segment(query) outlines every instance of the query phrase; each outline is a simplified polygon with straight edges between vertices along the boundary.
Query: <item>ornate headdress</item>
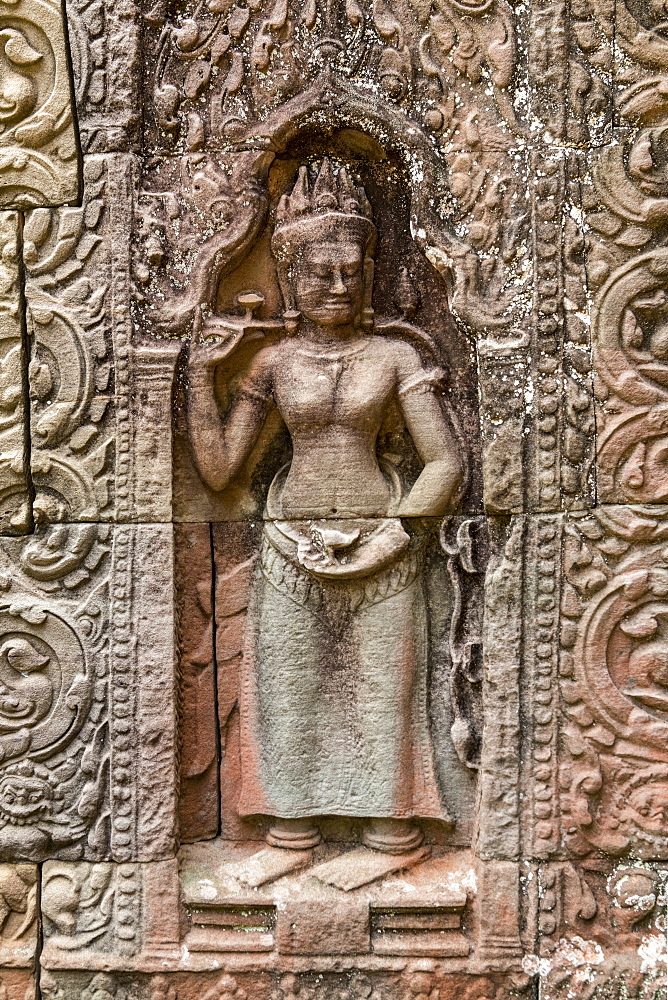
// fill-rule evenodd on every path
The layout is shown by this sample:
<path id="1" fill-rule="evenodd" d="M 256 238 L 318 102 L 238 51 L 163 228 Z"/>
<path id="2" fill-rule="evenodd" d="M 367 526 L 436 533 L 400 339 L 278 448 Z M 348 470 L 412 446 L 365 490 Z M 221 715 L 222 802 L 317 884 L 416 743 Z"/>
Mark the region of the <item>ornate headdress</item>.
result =
<path id="1" fill-rule="evenodd" d="M 277 261 L 279 280 L 286 307 L 284 315 L 288 332 L 294 332 L 300 314 L 295 310 L 291 283 L 290 266 L 300 248 L 312 241 L 320 243 L 327 239 L 328 232 L 343 234 L 361 244 L 364 252 L 365 302 L 361 324 L 368 327 L 372 324 L 373 314 L 371 299 L 373 272 L 373 253 L 377 232 L 373 222 L 371 206 L 363 187 L 355 184 L 344 165 L 335 172 L 329 159 L 325 158 L 317 169 L 316 179 L 311 182 L 307 166 L 301 166 L 292 192 L 281 197 L 276 210 L 276 223 L 271 242 L 272 250 Z"/>

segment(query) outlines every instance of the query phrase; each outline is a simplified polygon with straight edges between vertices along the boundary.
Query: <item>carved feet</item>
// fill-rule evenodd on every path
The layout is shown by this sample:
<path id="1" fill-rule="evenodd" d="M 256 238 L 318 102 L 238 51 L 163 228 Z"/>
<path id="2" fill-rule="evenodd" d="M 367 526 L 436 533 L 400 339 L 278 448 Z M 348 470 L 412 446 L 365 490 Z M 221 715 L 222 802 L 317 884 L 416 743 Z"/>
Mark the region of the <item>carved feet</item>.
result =
<path id="1" fill-rule="evenodd" d="M 374 818 L 369 821 L 362 838 L 365 845 L 372 849 L 391 854 L 403 854 L 415 849 L 422 843 L 423 834 L 419 827 L 407 819 L 381 818 Z"/>
<path id="2" fill-rule="evenodd" d="M 401 854 L 414 850 L 422 843 L 423 834 L 419 827 L 407 819 L 381 818 L 374 818 L 367 821 L 367 825 L 362 838 L 364 844 L 371 849 L 391 854 Z M 270 846 L 298 850 L 304 850 L 317 846 L 321 840 L 321 834 L 311 818 L 289 819 L 276 817 L 265 839 Z"/>
<path id="3" fill-rule="evenodd" d="M 317 846 L 321 840 L 321 835 L 311 818 L 289 819 L 275 818 L 273 823 L 266 836 L 267 843 L 271 846 L 296 850 L 304 850 Z"/>

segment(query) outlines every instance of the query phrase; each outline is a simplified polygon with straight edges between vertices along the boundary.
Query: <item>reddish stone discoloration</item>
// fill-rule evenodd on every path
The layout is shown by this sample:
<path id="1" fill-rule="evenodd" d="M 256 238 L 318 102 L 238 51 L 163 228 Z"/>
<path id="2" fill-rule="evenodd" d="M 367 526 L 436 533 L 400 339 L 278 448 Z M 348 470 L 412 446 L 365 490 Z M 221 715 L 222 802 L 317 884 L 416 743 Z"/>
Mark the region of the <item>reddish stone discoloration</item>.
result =
<path id="1" fill-rule="evenodd" d="M 414 963 L 401 971 L 389 975 L 366 971 L 330 974 L 277 971 L 257 974 L 234 970 L 201 974 L 140 976 L 136 977 L 63 973 L 46 975 L 48 1000 L 68 1000 L 75 996 L 90 997 L 91 991 L 106 994 L 115 999 L 128 994 L 140 1000 L 193 1000 L 197 998 L 235 1000 L 356 1000 L 449 1000 L 462 996 L 467 1000 L 507 1000 L 511 997 L 524 997 L 530 994 L 524 976 L 449 976 L 432 967 L 434 963 Z"/>
<path id="2" fill-rule="evenodd" d="M 665 982 L 665 886 L 668 861 L 668 378 L 666 4 L 619 0 L 432 0 L 295 0 L 180 4 L 106 0 L 0 0 L 0 288 L 0 1000 L 529 1000 L 660 1000 Z M 84 153 L 79 171 L 74 104 Z"/>
<path id="3" fill-rule="evenodd" d="M 212 579 L 213 569 L 211 531 L 208 525 L 181 525 L 176 532 L 176 584 L 180 597 L 179 605 L 181 777 L 179 809 L 182 840 L 186 842 L 216 836 L 219 826 L 218 758 L 219 754 L 213 640 Z"/>

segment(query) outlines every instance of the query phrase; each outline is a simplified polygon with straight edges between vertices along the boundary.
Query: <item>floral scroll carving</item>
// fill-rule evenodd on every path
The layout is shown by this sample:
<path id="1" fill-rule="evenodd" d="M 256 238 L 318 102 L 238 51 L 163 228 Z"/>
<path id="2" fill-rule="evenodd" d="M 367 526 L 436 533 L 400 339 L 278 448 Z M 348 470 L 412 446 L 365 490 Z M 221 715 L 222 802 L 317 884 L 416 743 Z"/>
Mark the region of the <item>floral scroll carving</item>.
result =
<path id="1" fill-rule="evenodd" d="M 0 140 L 0 206 L 23 209 L 44 205 L 60 205 L 77 199 L 79 192 L 79 171 L 77 142 L 71 107 L 72 100 L 65 32 L 60 5 L 49 0 L 5 0 L 0 8 Z"/>
<path id="2" fill-rule="evenodd" d="M 624 143 L 603 149 L 593 169 L 593 187 L 584 194 L 592 234 L 588 266 L 590 283 L 596 290 L 592 316 L 592 336 L 598 381 L 599 419 L 598 457 L 600 498 L 605 502 L 664 502 L 668 495 L 665 463 L 667 407 L 666 351 L 664 345 L 667 259 L 662 230 L 668 203 L 668 183 L 664 163 L 666 107 L 661 78 L 654 77 L 629 87 L 620 98 L 620 110 L 627 122 L 637 126 Z"/>
<path id="3" fill-rule="evenodd" d="M 110 325 L 110 285 L 108 237 L 111 221 L 103 199 L 113 183 L 113 169 L 103 158 L 90 158 L 86 165 L 86 185 L 83 208 L 59 210 L 37 209 L 28 215 L 24 229 L 24 253 L 27 284 L 27 326 L 33 344 L 28 373 L 31 415 L 31 467 L 36 494 L 34 509 L 37 525 L 44 528 L 21 558 L 28 574 L 57 588 L 59 579 L 76 586 L 75 577 L 86 579 L 96 564 L 93 548 L 98 529 L 47 527 L 48 523 L 109 520 L 114 502 L 114 402 L 119 376 L 114 373 Z M 93 274 L 105 276 L 93 286 Z"/>
<path id="4" fill-rule="evenodd" d="M 1 629 L 4 637 L 0 650 L 0 738 L 4 759 L 10 759 L 20 752 L 38 755 L 47 747 L 57 748 L 58 744 L 76 732 L 78 719 L 79 728 L 90 702 L 90 685 L 86 682 L 83 653 L 75 635 L 68 626 L 54 615 L 33 609 L 12 609 L 12 604 L 0 609 L 2 617 Z"/>
<path id="5" fill-rule="evenodd" d="M 0 642 L 0 828 L 0 853 L 5 857 L 36 860 L 56 850 L 68 849 L 78 855 L 90 819 L 95 817 L 105 785 L 105 768 L 100 757 L 104 754 L 104 726 L 91 724 L 91 714 L 99 716 L 101 691 L 94 692 L 93 679 L 79 635 L 87 633 L 85 613 L 69 621 L 39 601 L 18 594 L 2 603 L 0 613 L 2 638 Z M 83 741 L 91 741 L 86 752 Z"/>
<path id="6" fill-rule="evenodd" d="M 668 836 L 668 762 L 665 751 L 668 728 L 665 620 L 668 594 L 667 529 L 663 515 L 650 508 L 606 508 L 571 520 L 565 535 L 565 579 L 562 592 L 561 689 L 564 711 L 569 720 L 564 732 L 568 756 L 562 770 L 564 825 L 572 850 L 582 854 L 594 847 L 617 854 L 632 846 L 642 855 L 653 856 L 665 847 Z"/>
<path id="7" fill-rule="evenodd" d="M 595 848 L 613 853 L 635 850 L 643 857 L 661 857 L 668 836 L 665 681 L 663 669 L 666 565 L 664 504 L 668 498 L 668 355 L 666 348 L 668 277 L 665 224 L 668 213 L 668 178 L 665 165 L 667 114 L 664 71 L 668 54 L 662 8 L 626 0 L 612 8 L 602 0 L 588 4 L 596 18 L 588 30 L 578 26 L 578 43 L 597 72 L 606 72 L 604 53 L 612 39 L 620 49 L 615 101 L 623 131 L 619 142 L 606 145 L 593 157 L 590 174 L 581 181 L 581 204 L 587 222 L 586 265 L 591 304 L 592 349 L 596 405 L 597 493 L 601 504 L 620 504 L 570 518 L 565 527 L 561 683 L 564 710 L 569 720 L 564 734 L 569 758 L 562 771 L 565 835 L 574 852 L 584 854 Z"/>
<path id="8" fill-rule="evenodd" d="M 48 862 L 45 866 L 42 887 L 42 906 L 50 948 L 70 953 L 94 945 L 99 949 L 125 953 L 132 949 L 138 930 L 138 897 L 140 889 L 136 866 L 116 866 L 108 863 L 71 865 L 66 863 Z"/>
<path id="9" fill-rule="evenodd" d="M 145 248 L 135 268 L 141 288 L 164 269 L 173 277 L 202 269 L 194 254 L 181 253 L 182 201 L 202 202 L 209 194 L 218 202 L 213 222 L 218 230 L 240 184 L 253 193 L 263 185 L 268 161 L 248 152 L 250 145 L 266 151 L 284 147 L 291 134 L 326 111 L 330 127 L 346 128 L 358 121 L 373 122 L 372 133 L 384 143 L 388 136 L 414 166 L 416 155 L 427 168 L 430 198 L 420 196 L 422 185 L 414 186 L 416 232 L 420 233 L 433 263 L 451 283 L 454 311 L 472 328 L 516 335 L 526 310 L 520 293 L 523 282 L 522 249 L 518 241 L 525 219 L 523 211 L 511 221 L 508 207 L 522 198 L 509 150 L 527 130 L 514 111 L 513 96 L 518 71 L 514 23 L 509 5 L 499 0 L 463 4 L 446 0 L 429 9 L 416 5 L 333 3 L 322 13 L 313 4 L 303 10 L 281 0 L 268 12 L 240 5 L 198 6 L 173 20 L 159 1 L 145 17 L 152 54 L 153 100 L 147 112 L 155 123 L 158 146 L 183 156 L 180 175 L 145 184 L 141 215 Z M 256 208 L 243 236 L 238 212 L 229 236 L 207 242 L 220 245 L 215 266 L 239 241 L 252 240 L 267 206 L 253 195 Z M 209 161 L 211 147 L 235 152 L 227 169 Z M 160 316 L 147 318 L 169 336 L 185 326 Z M 449 154 L 448 165 L 434 157 L 435 148 Z M 240 199 L 246 215 L 252 204 Z M 382 102 L 372 95 L 378 86 Z"/>
<path id="10" fill-rule="evenodd" d="M 19 269 L 21 246 L 18 215 L 14 212 L 0 212 L 0 244 L 1 248 L 0 280 L 0 443 L 2 454 L 0 458 L 0 522 L 3 534 L 24 534 L 32 525 L 31 507 L 28 489 L 25 450 L 26 422 L 26 405 L 22 374 L 25 367 L 25 347 L 23 339 Z"/>
<path id="11" fill-rule="evenodd" d="M 642 64 L 664 68 L 668 66 L 668 42 L 665 35 L 665 22 L 661 7 L 656 5 L 639 3 L 632 0 L 625 0 L 614 7 L 614 20 L 606 0 L 593 0 L 593 6 L 597 20 L 609 38 L 614 33 L 615 40 L 632 59 Z"/>
<path id="12" fill-rule="evenodd" d="M 321 12 L 313 2 L 298 8 L 286 0 L 277 0 L 270 10 L 219 3 L 204 9 L 201 4 L 173 20 L 159 1 L 144 18 L 156 37 L 153 111 L 170 144 L 177 143 L 194 152 L 210 140 L 224 143 L 244 137 L 248 122 L 302 92 L 305 85 L 326 70 L 367 83 L 377 79 L 384 100 L 408 106 L 411 115 L 443 139 L 451 139 L 460 125 L 466 128 L 466 139 L 483 135 L 483 146 L 497 128 L 499 116 L 505 127 L 506 147 L 523 129 L 513 108 L 511 86 L 517 62 L 515 27 L 510 6 L 503 0 L 441 0 L 430 9 L 418 3 L 404 6 L 382 1 L 334 3 Z M 483 79 L 491 80 L 495 103 L 485 109 Z M 471 85 L 480 101 L 472 108 Z M 201 98 L 205 96 L 208 114 L 201 114 Z"/>

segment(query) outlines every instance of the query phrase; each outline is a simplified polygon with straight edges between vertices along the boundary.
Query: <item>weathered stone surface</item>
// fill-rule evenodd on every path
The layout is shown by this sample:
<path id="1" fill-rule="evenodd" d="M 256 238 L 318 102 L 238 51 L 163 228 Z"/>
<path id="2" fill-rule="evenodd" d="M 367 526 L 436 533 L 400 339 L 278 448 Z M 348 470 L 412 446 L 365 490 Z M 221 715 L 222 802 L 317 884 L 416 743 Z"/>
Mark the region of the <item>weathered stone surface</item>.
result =
<path id="1" fill-rule="evenodd" d="M 176 526 L 174 539 L 175 551 L 175 584 L 180 597 L 178 613 L 179 659 L 179 688 L 181 711 L 179 824 L 181 841 L 188 842 L 216 836 L 219 826 L 219 782 L 218 775 L 220 751 L 216 713 L 216 675 L 214 659 L 212 590 L 213 564 L 212 530 L 209 524 L 186 524 Z"/>
<path id="2" fill-rule="evenodd" d="M 27 214 L 24 231 L 23 254 L 26 282 L 27 323 L 32 347 L 29 374 L 31 405 L 31 472 L 35 490 L 34 511 L 38 525 L 68 521 L 171 522 L 171 436 L 168 418 L 176 356 L 175 345 L 132 343 L 129 255 L 131 196 L 136 161 L 129 155 L 85 156 L 83 205 L 80 209 L 40 209 Z"/>
<path id="3" fill-rule="evenodd" d="M 48 861 L 42 867 L 41 905 L 44 929 L 44 946 L 40 958 L 44 969 L 113 969 L 160 968 L 164 959 L 177 960 L 179 931 L 178 904 L 178 886 L 175 861 L 142 864 L 78 863 Z"/>
<path id="4" fill-rule="evenodd" d="M 558 863 L 542 866 L 538 874 L 542 888 L 540 912 L 540 989 L 549 997 L 596 995 L 612 989 L 618 995 L 631 993 L 649 997 L 660 997 L 665 986 L 665 872 L 661 867 L 594 859 L 577 864 Z M 524 964 L 527 969 L 533 961 L 529 957 Z"/>
<path id="5" fill-rule="evenodd" d="M 22 234 L 21 219 L 17 212 L 1 211 L 0 216 L 0 329 L 1 370 L 0 379 L 0 446 L 2 451 L 0 461 L 0 534 L 19 535 L 30 531 L 32 524 L 32 511 L 27 424 L 27 409 L 25 372 L 26 368 L 26 344 L 24 310 L 20 274 Z"/>
<path id="6" fill-rule="evenodd" d="M 566 520 L 563 530 L 563 577 L 560 669 L 564 716 L 564 771 L 561 797 L 565 843 L 575 856 L 586 855 L 592 846 L 615 855 L 630 848 L 634 856 L 646 859 L 665 857 L 665 825 L 666 765 L 662 732 L 666 724 L 663 676 L 663 563 L 665 519 L 664 507 L 603 507 Z"/>
<path id="7" fill-rule="evenodd" d="M 217 840 L 181 848 L 180 873 L 187 918 L 183 967 L 204 969 L 214 956 L 253 952 L 257 967 L 273 968 L 280 954 L 319 955 L 322 968 L 336 969 L 337 955 L 346 954 L 356 966 L 392 969 L 397 956 L 433 956 L 457 960 L 459 968 L 468 968 L 479 924 L 492 906 L 495 913 L 496 960 L 518 950 L 518 886 L 515 882 L 515 904 L 507 877 L 488 878 L 470 851 L 448 852 L 442 848 L 422 849 L 395 857 L 334 843 L 322 844 L 311 851 L 286 851 Z M 503 885 L 504 905 L 501 910 L 496 894 L 499 885 Z M 373 956 L 366 961 L 351 959 L 355 955 Z M 342 872 L 347 872 L 347 884 L 342 884 Z M 371 865 L 372 852 L 376 855 L 374 871 Z M 281 866 L 279 854 L 287 857 Z"/>
<path id="8" fill-rule="evenodd" d="M 433 680 L 431 710 L 441 721 L 417 730 L 421 755 L 434 759 L 435 776 L 447 813 L 446 821 L 425 826 L 438 841 L 462 845 L 471 842 L 474 784 L 465 760 L 478 754 L 478 721 L 480 714 L 477 649 L 459 647 L 459 635 L 465 632 L 471 644 L 479 641 L 482 613 L 478 566 L 484 546 L 484 524 L 458 517 L 438 541 L 433 531 L 422 537 L 429 544 L 424 583 L 429 595 L 429 609 L 434 635 L 428 654 Z M 257 735 L 247 721 L 243 729 L 243 713 L 252 709 L 249 692 L 248 644 L 257 641 L 249 607 L 258 588 L 258 567 L 254 565 L 260 547 L 257 528 L 237 523 L 214 526 L 214 557 L 216 565 L 216 659 L 218 675 L 218 709 L 224 750 L 221 759 L 221 829 L 224 837 L 263 837 L 268 824 L 239 809 L 247 766 Z M 322 646 L 307 646 L 307 642 L 324 643 L 317 633 L 309 637 L 310 622 L 328 622 L 314 601 L 295 587 L 294 594 L 309 616 L 300 627 L 286 617 L 276 633 L 276 650 L 289 670 L 290 665 L 303 672 L 317 669 L 310 659 L 313 648 L 323 650 L 316 655 L 337 657 L 341 680 L 333 678 L 330 697 L 339 697 L 341 707 L 345 705 L 346 673 L 355 662 L 356 650 L 344 633 L 335 652 L 332 635 Z M 360 807 L 340 811 L 341 819 L 328 818 L 332 810 L 322 806 L 323 828 L 332 830 L 327 836 L 358 840 L 360 823 L 344 818 L 365 816 Z M 368 616 L 370 628 L 392 629 L 392 617 L 401 614 L 389 608 L 383 618 L 382 581 L 372 595 L 378 625 Z M 304 719 L 323 712 L 315 691 L 297 707 Z M 461 672 L 448 689 L 440 667 L 444 660 L 459 662 Z M 266 547 L 262 572 L 272 574 L 273 586 L 282 586 L 279 567 L 267 563 Z M 302 786 L 305 794 L 327 795 L 326 779 L 319 784 Z M 330 737 L 350 726 L 350 721 L 339 715 Z M 325 776 L 330 765 L 323 751 L 321 767 Z M 346 765 L 345 748 L 337 767 L 353 766 L 350 759 Z M 394 708 L 388 702 L 384 718 L 392 720 Z M 323 731 L 328 723 L 323 716 L 314 731 Z M 376 637 L 376 649 L 392 649 Z M 295 787 L 299 787 L 299 767 L 294 772 Z M 415 614 L 425 615 L 425 608 L 416 606 Z M 456 620 L 452 616 L 453 606 L 458 607 Z M 374 656 L 373 645 L 366 656 Z M 506 689 L 499 696 L 509 697 Z"/>
<path id="9" fill-rule="evenodd" d="M 36 996 L 37 984 L 35 973 L 38 947 L 39 907 L 39 872 L 36 866 L 28 864 L 16 865 L 0 864 L 0 984 L 9 1000 L 25 1000 Z"/>
<path id="10" fill-rule="evenodd" d="M 0 186 L 0 207 L 7 209 L 30 209 L 36 206 L 52 206 L 75 202 L 79 196 L 78 137 L 74 120 L 68 47 L 61 6 L 52 0 L 4 0 L 0 9 L 2 28 L 2 103 L 0 134 L 0 156 L 2 160 L 2 182 Z"/>
<path id="11" fill-rule="evenodd" d="M 173 551 L 171 526 L 112 527 L 95 524 L 44 525 L 26 539 L 4 539 L 1 553 L 3 594 L 1 602 L 3 685 L 0 781 L 0 852 L 4 859 L 41 861 L 50 857 L 104 859 L 165 857 L 173 848 L 176 798 L 175 663 L 171 588 Z"/>
<path id="12" fill-rule="evenodd" d="M 63 16 L 48 0 L 12 0 L 0 13 L 0 393 L 0 994 L 70 1000 L 501 1000 L 543 993 L 550 1000 L 659 1000 L 663 996 L 668 848 L 666 477 L 666 43 L 663 5 L 609 0 L 483 0 L 154 3 L 73 0 Z"/>
<path id="13" fill-rule="evenodd" d="M 529 995 L 526 985 L 526 977 L 466 976 L 445 974 L 436 967 L 437 963 L 423 960 L 390 974 L 369 970 L 328 974 L 317 972 L 271 972 L 255 973 L 234 969 L 206 974 L 180 974 L 144 976 L 68 973 L 43 974 L 42 989 L 46 996 L 59 1000 L 97 996 L 102 1000 L 113 1000 L 132 997 L 138 1000 L 163 1000 L 168 997 L 178 1000 L 194 1000 L 201 997 L 211 1000 L 218 997 L 234 1000 L 330 1000 L 366 999 L 379 1000 L 417 1000 L 427 996 L 431 1000 L 449 1000 L 462 995 L 468 1000 L 480 1000 L 484 997 L 500 1000 L 511 997 Z"/>
<path id="14" fill-rule="evenodd" d="M 67 18 L 72 65 L 73 86 L 81 145 L 84 153 L 121 152 L 136 149 L 140 143 L 137 98 L 141 85 L 138 65 L 141 16 L 138 6 L 131 0 L 120 2 L 76 0 L 68 5 Z"/>

